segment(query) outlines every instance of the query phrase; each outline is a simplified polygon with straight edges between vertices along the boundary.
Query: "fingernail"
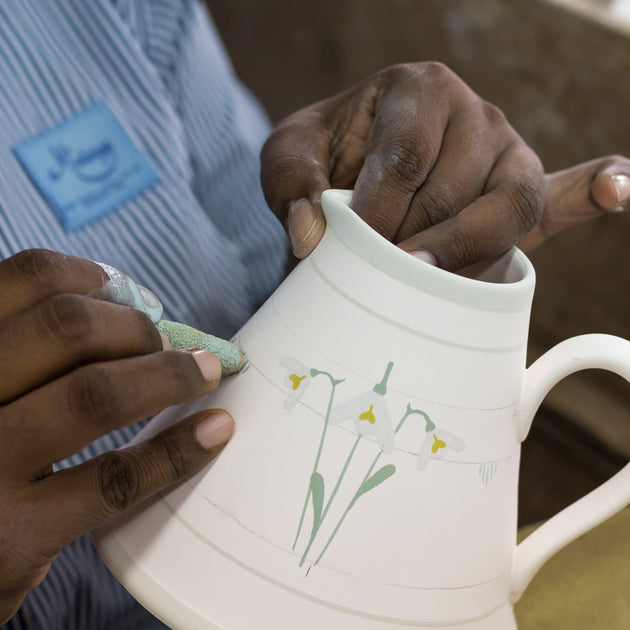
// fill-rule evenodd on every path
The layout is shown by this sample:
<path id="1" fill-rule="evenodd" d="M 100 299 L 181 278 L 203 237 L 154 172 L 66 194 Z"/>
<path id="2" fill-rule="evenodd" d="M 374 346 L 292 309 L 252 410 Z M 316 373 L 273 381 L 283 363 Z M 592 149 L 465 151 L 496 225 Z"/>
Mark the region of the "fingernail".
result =
<path id="1" fill-rule="evenodd" d="M 323 232 L 322 219 L 311 202 L 306 199 L 301 199 L 291 203 L 289 207 L 287 221 L 288 232 L 291 245 L 293 252 L 300 259 L 312 251 L 313 247 L 310 242 L 317 234 L 319 231 Z"/>
<path id="2" fill-rule="evenodd" d="M 204 378 L 207 382 L 212 383 L 219 381 L 222 373 L 222 367 L 218 358 L 212 353 L 206 350 L 194 349 L 189 350 L 197 364 Z"/>
<path id="3" fill-rule="evenodd" d="M 151 319 L 154 323 L 159 322 L 163 314 L 163 305 L 154 293 L 145 287 L 137 284 L 137 288 L 144 306 L 144 311 Z"/>
<path id="4" fill-rule="evenodd" d="M 612 212 L 621 212 L 625 210 L 627 203 L 630 198 L 630 179 L 627 175 L 620 174 L 610 176 L 611 182 L 615 191 L 616 197 L 616 207 L 612 208 Z"/>
<path id="5" fill-rule="evenodd" d="M 171 343 L 168 338 L 164 334 L 160 333 L 159 332 L 162 343 L 162 348 L 164 351 L 168 351 L 173 349 Z"/>
<path id="6" fill-rule="evenodd" d="M 437 266 L 437 258 L 431 253 L 425 250 L 419 250 L 410 252 L 413 256 L 420 260 L 433 266 Z"/>
<path id="7" fill-rule="evenodd" d="M 223 411 L 217 411 L 200 422 L 195 429 L 195 437 L 198 443 L 205 449 L 210 450 L 222 445 L 226 443 L 233 433 L 234 423 L 230 415 Z"/>
<path id="8" fill-rule="evenodd" d="M 611 175 L 611 181 L 615 190 L 617 197 L 617 204 L 621 204 L 627 201 L 630 197 L 630 179 L 628 176 L 621 174 Z"/>
<path id="9" fill-rule="evenodd" d="M 117 269 L 101 262 L 94 261 L 103 269 L 109 278 L 102 288 L 91 293 L 95 297 L 134 308 L 143 312 L 148 315 L 153 323 L 157 323 L 161 319 L 163 312 L 163 307 L 157 296 L 144 287 L 137 285 L 135 281 Z"/>

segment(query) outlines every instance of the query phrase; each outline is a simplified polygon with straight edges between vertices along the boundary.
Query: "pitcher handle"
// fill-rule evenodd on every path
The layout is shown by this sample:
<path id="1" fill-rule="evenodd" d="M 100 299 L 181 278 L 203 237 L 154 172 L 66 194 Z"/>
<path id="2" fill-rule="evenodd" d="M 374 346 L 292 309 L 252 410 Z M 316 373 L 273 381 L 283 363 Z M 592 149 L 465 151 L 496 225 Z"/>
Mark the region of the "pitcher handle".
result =
<path id="1" fill-rule="evenodd" d="M 630 504 L 630 463 L 610 479 L 551 518 L 517 546 L 513 559 L 511 589 L 511 598 L 513 603 L 518 600 L 535 574 L 546 561 L 563 547 Z M 521 442 L 527 436 L 535 413 L 550 389 L 563 378 L 577 371 L 592 368 L 601 368 L 617 373 L 630 382 L 630 342 L 615 336 L 602 334 L 589 334 L 571 338 L 556 345 L 537 360 L 527 369 L 518 418 L 519 435 Z"/>

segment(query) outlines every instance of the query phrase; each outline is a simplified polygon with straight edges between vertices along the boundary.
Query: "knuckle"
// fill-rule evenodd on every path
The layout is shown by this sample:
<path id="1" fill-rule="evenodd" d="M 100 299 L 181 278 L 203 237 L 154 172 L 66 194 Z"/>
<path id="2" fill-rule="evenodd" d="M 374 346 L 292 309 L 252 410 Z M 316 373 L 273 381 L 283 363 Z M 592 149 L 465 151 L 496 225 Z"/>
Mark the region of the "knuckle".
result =
<path id="1" fill-rule="evenodd" d="M 456 74 L 443 63 L 436 61 L 425 61 L 427 62 L 405 63 L 394 64 L 388 67 L 384 70 L 384 76 L 385 82 L 391 85 L 415 85 L 416 88 L 425 88 L 428 86 L 442 86 L 446 84 L 460 81 Z"/>
<path id="2" fill-rule="evenodd" d="M 465 195 L 458 182 L 453 181 L 426 189 L 417 194 L 411 207 L 414 217 L 425 227 L 436 225 L 453 216 L 465 205 L 463 199 Z"/>
<path id="3" fill-rule="evenodd" d="M 433 204 L 431 194 L 415 199 L 409 210 L 407 217 L 407 221 L 411 223 L 414 231 L 420 231 L 428 228 L 436 223 L 437 210 Z M 403 237 L 400 233 L 398 237 L 403 238 L 407 236 L 406 231 Z"/>
<path id="4" fill-rule="evenodd" d="M 383 167 L 388 176 L 404 185 L 407 182 L 415 182 L 420 174 L 426 170 L 426 163 L 417 151 L 402 142 L 397 142 L 392 147 L 391 151 L 384 161 Z M 415 183 L 411 188 L 415 191 Z"/>
<path id="5" fill-rule="evenodd" d="M 441 82 L 447 80 L 449 81 L 457 78 L 454 72 L 444 64 L 437 61 L 427 61 L 422 64 L 423 72 L 433 79 Z"/>
<path id="6" fill-rule="evenodd" d="M 483 118 L 490 127 L 507 125 L 507 120 L 501 109 L 492 103 L 485 100 L 481 102 L 481 113 Z"/>
<path id="7" fill-rule="evenodd" d="M 169 485 L 183 478 L 188 472 L 188 468 L 186 459 L 177 441 L 171 437 L 161 437 L 156 445 L 158 452 L 158 460 L 161 464 L 161 476 L 163 481 Z"/>
<path id="8" fill-rule="evenodd" d="M 134 338 L 138 341 L 139 347 L 148 353 L 158 351 L 162 349 L 162 343 L 159 332 L 147 314 L 135 309 L 128 309 L 128 315 L 131 319 L 133 324 Z"/>
<path id="9" fill-rule="evenodd" d="M 25 278 L 27 283 L 37 286 L 48 286 L 53 282 L 56 275 L 56 271 L 61 254 L 53 251 L 44 249 L 27 249 L 16 254 L 6 261 L 12 273 L 17 277 Z"/>
<path id="10" fill-rule="evenodd" d="M 383 213 L 379 213 L 374 216 L 370 219 L 370 226 L 378 233 L 388 239 L 394 236 L 395 228 L 392 219 L 387 215 Z"/>
<path id="11" fill-rule="evenodd" d="M 201 388 L 205 389 L 206 383 L 199 371 L 190 353 L 179 351 L 161 353 L 160 358 L 163 362 L 163 370 L 165 374 L 164 384 L 169 383 L 172 390 L 172 395 L 177 398 L 181 397 L 186 398 L 199 394 Z"/>
<path id="12" fill-rule="evenodd" d="M 415 64 L 402 63 L 398 63 L 386 67 L 376 74 L 377 80 L 379 79 L 388 84 L 395 83 L 402 79 L 403 80 L 411 75 L 413 71 L 412 66 Z"/>
<path id="13" fill-rule="evenodd" d="M 71 419 L 78 425 L 86 427 L 99 426 L 108 427 L 120 414 L 122 402 L 121 397 L 122 392 L 118 391 L 113 382 L 110 374 L 104 366 L 97 364 L 93 364 L 75 371 L 69 376 L 68 393 L 68 405 Z"/>
<path id="14" fill-rule="evenodd" d="M 136 501 L 140 494 L 141 485 L 139 472 L 131 457 L 123 452 L 110 452 L 102 457 L 97 469 L 97 480 L 99 496 L 107 513 L 118 513 L 128 508 Z"/>
<path id="15" fill-rule="evenodd" d="M 508 198 L 509 204 L 513 211 L 513 215 L 521 234 L 527 233 L 537 225 L 542 215 L 543 199 L 542 192 L 538 186 L 531 182 L 525 181 L 519 181 L 506 188 L 505 193 Z"/>
<path id="16" fill-rule="evenodd" d="M 93 323 L 88 303 L 82 296 L 70 294 L 55 295 L 46 301 L 38 311 L 38 323 L 41 328 L 50 339 L 59 341 L 62 345 L 71 344 L 83 344 L 91 336 Z"/>
<path id="17" fill-rule="evenodd" d="M 461 230 L 456 227 L 448 231 L 449 247 L 457 264 L 458 265 L 462 266 L 477 259 L 476 250 L 473 240 L 465 235 Z"/>
<path id="18" fill-rule="evenodd" d="M 449 91 L 453 90 L 457 91 L 465 85 L 458 76 L 449 68 L 441 62 L 433 61 L 423 63 L 420 69 L 421 73 L 421 79 L 423 83 L 427 83 L 435 89 L 442 91 Z"/>

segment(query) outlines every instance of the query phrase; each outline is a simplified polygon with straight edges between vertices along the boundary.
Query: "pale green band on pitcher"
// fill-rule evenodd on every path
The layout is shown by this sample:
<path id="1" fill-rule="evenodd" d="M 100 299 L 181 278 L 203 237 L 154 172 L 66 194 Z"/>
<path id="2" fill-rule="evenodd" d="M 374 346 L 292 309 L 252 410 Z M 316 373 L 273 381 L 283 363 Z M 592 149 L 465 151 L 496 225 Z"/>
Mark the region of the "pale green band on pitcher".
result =
<path id="1" fill-rule="evenodd" d="M 509 250 L 495 262 L 490 270 L 477 280 L 453 273 L 426 263 L 402 250 L 373 229 L 351 209 L 352 191 L 331 189 L 322 192 L 322 207 L 328 227 L 345 246 L 371 266 L 412 287 L 441 298 L 473 308 L 491 311 L 517 311 L 530 306 L 535 286 L 535 272 L 530 260 L 515 246 Z"/>

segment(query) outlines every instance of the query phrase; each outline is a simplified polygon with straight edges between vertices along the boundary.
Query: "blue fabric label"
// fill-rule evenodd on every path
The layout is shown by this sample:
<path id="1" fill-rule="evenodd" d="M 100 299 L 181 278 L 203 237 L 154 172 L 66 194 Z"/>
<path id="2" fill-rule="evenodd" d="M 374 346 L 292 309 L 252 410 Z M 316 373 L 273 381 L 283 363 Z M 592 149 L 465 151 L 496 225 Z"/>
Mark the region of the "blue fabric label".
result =
<path id="1" fill-rule="evenodd" d="M 34 183 L 59 216 L 66 230 L 74 230 L 108 213 L 157 182 L 158 176 L 146 158 L 133 143 L 128 134 L 104 103 L 97 103 L 76 116 L 66 121 L 53 129 L 28 140 L 12 148 L 15 154 Z"/>

